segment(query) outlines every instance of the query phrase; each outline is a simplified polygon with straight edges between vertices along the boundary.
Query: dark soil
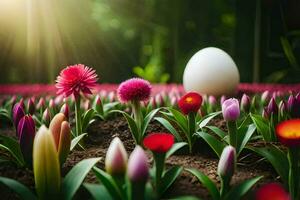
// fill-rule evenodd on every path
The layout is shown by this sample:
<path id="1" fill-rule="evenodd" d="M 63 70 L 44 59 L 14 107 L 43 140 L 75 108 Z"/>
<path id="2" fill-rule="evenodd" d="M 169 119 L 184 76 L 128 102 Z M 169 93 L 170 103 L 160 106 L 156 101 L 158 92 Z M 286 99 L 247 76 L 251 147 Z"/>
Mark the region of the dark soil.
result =
<path id="1" fill-rule="evenodd" d="M 89 129 L 89 136 L 86 140 L 86 151 L 76 150 L 72 151 L 62 169 L 62 175 L 64 176 L 75 164 L 84 159 L 94 157 L 103 157 L 97 167 L 104 168 L 104 160 L 106 151 L 113 137 L 120 137 L 129 153 L 134 149 L 134 143 L 126 121 L 120 116 L 106 121 L 96 121 Z M 208 146 L 203 142 L 199 141 L 195 146 L 195 153 L 191 155 L 186 154 L 182 151 L 176 155 L 171 156 L 167 161 L 167 167 L 176 165 L 180 165 L 187 168 L 195 168 L 201 171 L 210 177 L 214 182 L 219 183 L 218 177 L 216 173 L 218 161 L 217 157 L 212 152 Z M 257 187 L 265 183 L 277 180 L 276 174 L 268 163 L 264 162 L 255 162 L 260 159 L 254 155 L 251 156 L 239 163 L 235 174 L 232 180 L 232 184 L 236 185 L 240 183 L 244 180 L 258 176 L 263 176 L 263 177 L 256 186 Z M 166 194 L 164 198 L 169 199 L 173 197 L 185 195 L 193 195 L 201 198 L 202 199 L 210 199 L 208 191 L 201 185 L 197 179 L 190 174 L 184 171 Z M 34 189 L 34 181 L 32 171 L 28 170 L 20 169 L 14 166 L 0 166 L 0 176 L 8 177 L 15 179 L 28 186 Z M 17 199 L 16 195 L 15 195 L 3 186 L 0 186 L 0 191 L 1 199 Z M 152 122 L 146 132 L 164 132 L 166 131 L 161 125 L 156 122 Z M 86 178 L 86 182 L 96 183 L 97 181 L 94 175 L 91 172 Z M 220 120 L 213 120 L 212 123 L 225 130 L 225 123 Z M 14 135 L 13 127 L 8 129 L 0 130 L 1 134 Z M 245 199 L 249 199 L 251 195 L 250 193 Z M 151 157 L 149 153 L 149 161 L 151 164 Z"/>

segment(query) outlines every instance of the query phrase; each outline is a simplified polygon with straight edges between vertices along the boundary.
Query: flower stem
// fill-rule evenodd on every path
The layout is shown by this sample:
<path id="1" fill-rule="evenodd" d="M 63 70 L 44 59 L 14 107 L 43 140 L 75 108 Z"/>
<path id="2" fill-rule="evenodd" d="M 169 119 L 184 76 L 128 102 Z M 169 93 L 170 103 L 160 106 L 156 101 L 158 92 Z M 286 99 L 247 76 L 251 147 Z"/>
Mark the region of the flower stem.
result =
<path id="1" fill-rule="evenodd" d="M 145 187 L 146 183 L 144 182 L 132 182 L 131 185 L 131 199 L 134 200 L 138 200 L 145 199 Z"/>
<path id="2" fill-rule="evenodd" d="M 299 168 L 298 164 L 299 158 L 299 150 L 296 148 L 291 147 L 288 151 L 289 170 L 288 184 L 289 182 L 289 191 L 293 200 L 296 199 L 297 199 L 298 194 L 299 178 Z"/>
<path id="3" fill-rule="evenodd" d="M 80 97 L 75 97 L 75 112 L 76 128 L 76 136 L 78 136 L 82 134 L 81 116 L 80 109 L 80 99 L 81 101 Z"/>
<path id="4" fill-rule="evenodd" d="M 221 197 L 224 197 L 228 191 L 229 189 L 229 185 L 231 177 L 230 178 L 224 177 L 220 177 L 221 184 L 220 193 Z"/>
<path id="5" fill-rule="evenodd" d="M 229 135 L 229 144 L 234 147 L 237 148 L 237 128 L 236 121 L 228 121 L 227 124 Z"/>
<path id="6" fill-rule="evenodd" d="M 160 187 L 162 175 L 164 170 L 165 154 L 166 153 L 153 153 L 155 164 L 155 187 L 158 194 L 159 196 L 160 191 Z"/>
<path id="7" fill-rule="evenodd" d="M 196 113 L 192 112 L 188 114 L 188 132 L 187 137 L 189 148 L 189 153 L 192 153 L 193 141 L 193 135 L 196 131 L 195 124 L 196 123 L 195 120 L 195 114 Z"/>
<path id="8" fill-rule="evenodd" d="M 132 104 L 132 108 L 133 116 L 135 120 L 137 126 L 138 132 L 137 134 L 137 138 L 135 138 L 137 144 L 141 144 L 142 138 L 143 140 L 143 136 L 142 134 L 144 133 L 141 133 L 142 127 L 142 123 L 143 119 L 141 109 L 140 102 L 138 101 L 133 101 Z"/>

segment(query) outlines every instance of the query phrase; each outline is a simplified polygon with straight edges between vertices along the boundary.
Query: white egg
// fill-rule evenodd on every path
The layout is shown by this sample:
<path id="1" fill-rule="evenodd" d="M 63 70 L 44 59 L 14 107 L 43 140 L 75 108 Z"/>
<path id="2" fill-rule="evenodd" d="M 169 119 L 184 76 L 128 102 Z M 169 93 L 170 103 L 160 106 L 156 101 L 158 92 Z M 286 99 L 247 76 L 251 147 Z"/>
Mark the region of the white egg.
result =
<path id="1" fill-rule="evenodd" d="M 186 91 L 194 91 L 203 94 L 214 95 L 216 96 L 233 94 L 236 90 L 240 80 L 239 72 L 235 63 L 231 57 L 224 51 L 218 48 L 213 47 L 209 47 L 201 50 L 194 54 L 187 64 L 183 76 L 183 85 Z"/>

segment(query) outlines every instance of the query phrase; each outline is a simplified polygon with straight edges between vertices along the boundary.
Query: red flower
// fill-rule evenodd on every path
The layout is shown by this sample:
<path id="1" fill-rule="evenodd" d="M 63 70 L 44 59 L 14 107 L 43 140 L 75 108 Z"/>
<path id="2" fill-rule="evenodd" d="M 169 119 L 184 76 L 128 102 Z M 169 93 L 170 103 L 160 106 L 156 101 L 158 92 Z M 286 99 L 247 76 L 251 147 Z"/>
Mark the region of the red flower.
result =
<path id="1" fill-rule="evenodd" d="M 186 115 L 192 112 L 194 112 L 196 113 L 199 109 L 202 103 L 202 96 L 199 94 L 195 92 L 190 92 L 186 94 L 179 99 L 178 104 L 179 107 L 183 114 L 184 113 Z"/>
<path id="2" fill-rule="evenodd" d="M 173 146 L 174 142 L 174 137 L 172 134 L 166 133 L 153 133 L 144 138 L 143 143 L 145 147 L 154 152 L 159 153 L 164 153 L 166 152 Z"/>
<path id="3" fill-rule="evenodd" d="M 280 184 L 274 183 L 269 183 L 271 184 L 267 184 L 258 189 L 258 190 L 255 195 L 255 200 L 291 200 L 291 199 L 289 195 Z"/>
<path id="4" fill-rule="evenodd" d="M 118 96 L 120 101 L 124 103 L 128 102 L 129 101 L 148 101 L 151 93 L 151 86 L 149 82 L 143 79 L 137 78 L 132 78 L 121 83 L 119 87 L 118 88 Z"/>
<path id="5" fill-rule="evenodd" d="M 300 146 L 300 119 L 290 119 L 292 120 L 287 120 L 280 123 L 276 126 L 276 132 L 278 140 L 284 145 L 290 147 L 296 147 Z"/>
<path id="6" fill-rule="evenodd" d="M 62 70 L 57 78 L 55 87 L 58 89 L 57 94 L 59 95 L 63 94 L 66 98 L 72 94 L 77 98 L 80 94 L 81 91 L 84 94 L 92 94 L 91 89 L 95 87 L 96 85 L 97 79 L 98 81 L 97 75 L 93 69 L 88 67 L 81 64 L 70 66 L 69 66 Z"/>

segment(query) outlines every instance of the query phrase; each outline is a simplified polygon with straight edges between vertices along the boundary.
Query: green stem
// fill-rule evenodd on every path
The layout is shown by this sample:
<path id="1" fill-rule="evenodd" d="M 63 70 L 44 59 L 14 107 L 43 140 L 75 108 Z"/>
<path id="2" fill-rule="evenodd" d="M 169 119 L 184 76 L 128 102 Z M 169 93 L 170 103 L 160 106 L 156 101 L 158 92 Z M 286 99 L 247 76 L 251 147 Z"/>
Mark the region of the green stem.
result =
<path id="1" fill-rule="evenodd" d="M 299 150 L 296 148 L 289 148 L 288 152 L 289 170 L 289 176 L 288 180 L 289 186 L 289 191 L 291 196 L 293 200 L 297 200 L 299 181 L 299 168 L 298 164 L 299 158 Z"/>
<path id="2" fill-rule="evenodd" d="M 116 176 L 112 176 L 122 196 L 122 197 L 126 197 L 126 194 L 124 190 L 123 191 L 123 187 L 125 183 L 125 176 L 123 175 L 114 175 Z"/>
<path id="3" fill-rule="evenodd" d="M 225 197 L 225 196 L 229 190 L 230 184 L 229 186 L 230 182 L 230 178 L 222 177 L 220 177 L 221 185 L 220 191 L 221 199 L 224 197 Z"/>
<path id="4" fill-rule="evenodd" d="M 132 104 L 132 108 L 133 116 L 137 125 L 138 132 L 138 136 L 137 137 L 139 138 L 135 138 L 135 139 L 137 143 L 137 144 L 141 144 L 142 138 L 143 140 L 143 136 L 142 134 L 144 133 L 141 133 L 142 127 L 143 118 L 142 115 L 140 103 L 139 101 L 133 101 Z"/>
<path id="5" fill-rule="evenodd" d="M 81 116 L 80 107 L 80 97 L 76 97 L 75 100 L 75 112 L 76 128 L 76 136 L 78 136 L 82 134 Z"/>
<path id="6" fill-rule="evenodd" d="M 146 182 L 132 182 L 131 185 L 131 200 L 140 200 L 145 199 L 145 188 Z"/>
<path id="7" fill-rule="evenodd" d="M 158 194 L 159 194 L 160 187 L 162 175 L 164 170 L 165 154 L 166 153 L 153 153 L 155 164 L 155 187 Z"/>
<path id="8" fill-rule="evenodd" d="M 193 141 L 193 135 L 196 131 L 196 128 L 195 123 L 196 125 L 195 118 L 195 114 L 196 113 L 192 112 L 188 114 L 188 132 L 187 137 L 189 148 L 189 152 L 192 153 Z"/>
<path id="9" fill-rule="evenodd" d="M 229 135 L 229 144 L 234 147 L 238 150 L 237 147 L 237 128 L 236 121 L 228 121 L 227 124 Z"/>

